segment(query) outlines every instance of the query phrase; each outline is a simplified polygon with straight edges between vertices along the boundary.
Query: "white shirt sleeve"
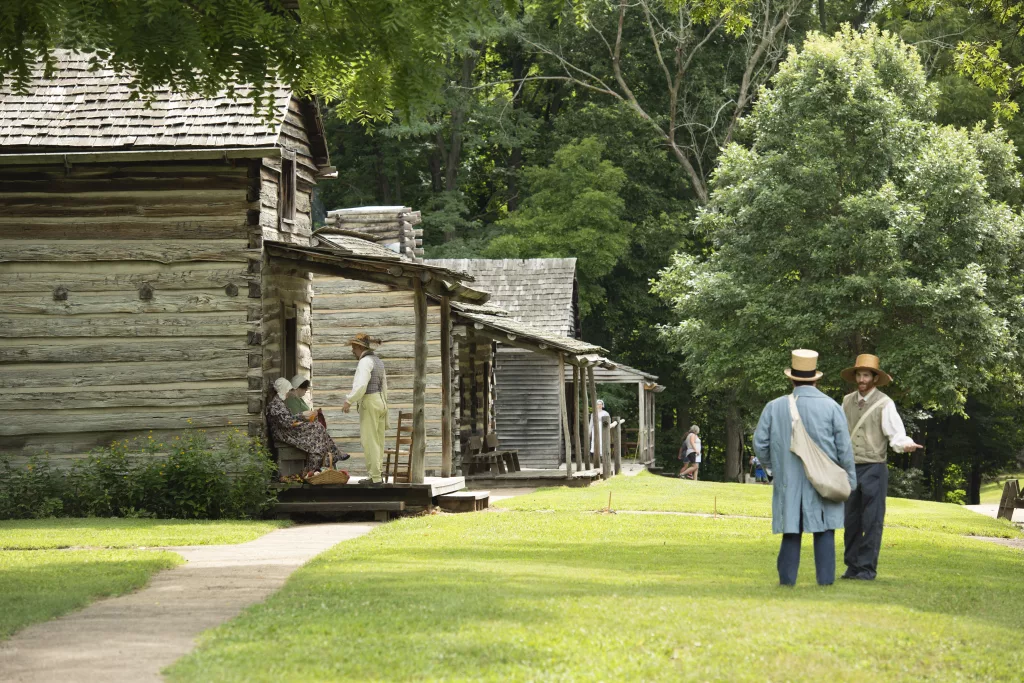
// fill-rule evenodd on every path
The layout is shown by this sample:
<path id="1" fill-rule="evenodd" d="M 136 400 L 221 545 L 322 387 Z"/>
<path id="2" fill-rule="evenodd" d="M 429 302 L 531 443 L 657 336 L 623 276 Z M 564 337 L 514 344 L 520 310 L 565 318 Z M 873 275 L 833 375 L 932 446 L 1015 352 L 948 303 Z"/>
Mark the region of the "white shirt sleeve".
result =
<path id="1" fill-rule="evenodd" d="M 914 443 L 912 439 L 907 436 L 904 425 L 897 411 L 894 401 L 888 400 L 882 410 L 882 431 L 889 440 L 890 446 L 896 453 L 903 453 L 906 447 Z"/>
<path id="2" fill-rule="evenodd" d="M 364 355 L 359 361 L 354 378 L 352 391 L 346 396 L 346 400 L 351 404 L 357 403 L 364 395 L 371 377 L 373 366 L 372 358 Z"/>

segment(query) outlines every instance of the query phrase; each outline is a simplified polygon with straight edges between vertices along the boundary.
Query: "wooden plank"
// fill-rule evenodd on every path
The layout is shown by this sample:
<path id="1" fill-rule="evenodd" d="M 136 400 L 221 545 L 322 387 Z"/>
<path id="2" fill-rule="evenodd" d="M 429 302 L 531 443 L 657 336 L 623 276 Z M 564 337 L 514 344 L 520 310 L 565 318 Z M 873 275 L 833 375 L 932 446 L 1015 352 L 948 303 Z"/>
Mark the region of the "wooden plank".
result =
<path id="1" fill-rule="evenodd" d="M 450 299 L 444 296 L 441 300 L 441 368 L 442 448 L 442 454 L 441 477 L 451 476 L 453 455 L 452 440 L 452 424 L 451 387 L 452 383 L 451 366 L 451 337 L 450 333 L 451 317 Z M 423 383 L 425 385 L 425 376 Z"/>
<path id="2" fill-rule="evenodd" d="M 32 338 L 0 339 L 0 364 L 19 363 L 74 363 L 136 361 L 201 361 L 214 360 L 236 352 L 245 353 L 248 349 L 244 334 L 232 337 L 187 337 L 163 338 L 156 337 L 129 339 L 61 338 Z"/>
<path id="3" fill-rule="evenodd" d="M 182 434 L 181 429 L 138 429 L 138 425 L 132 425 L 127 429 L 71 433 L 42 433 L 0 437 L 0 453 L 17 455 L 22 458 L 46 454 L 60 459 L 66 463 L 84 457 L 93 449 L 107 445 L 116 440 L 137 443 L 148 442 L 150 435 L 161 448 L 173 442 L 173 438 Z M 206 436 L 213 444 L 221 444 L 229 434 L 245 429 L 246 424 L 229 418 L 226 425 L 214 425 L 204 427 Z"/>
<path id="4" fill-rule="evenodd" d="M 45 410 L 91 408 L 148 407 L 181 406 L 202 406 L 236 404 L 245 403 L 248 397 L 246 382 L 229 382 L 224 386 L 207 387 L 195 384 L 181 384 L 173 388 L 162 388 L 170 385 L 155 385 L 153 389 L 146 385 L 131 385 L 73 390 L 65 388 L 18 390 L 12 388 L 0 393 L 0 410 Z"/>
<path id="5" fill-rule="evenodd" d="M 178 263 L 190 261 L 245 261 L 247 257 L 247 243 L 242 240 L 158 240 L 136 241 L 82 240 L 61 240 L 45 242 L 5 239 L 0 241 L 0 262 L 118 261 L 123 260 L 153 261 L 160 263 Z"/>
<path id="6" fill-rule="evenodd" d="M 347 311 L 338 311 L 326 313 L 314 307 L 312 321 L 318 326 L 326 327 L 336 323 L 341 327 L 347 328 L 356 327 L 363 329 L 414 324 L 414 315 L 405 307 L 374 309 L 366 309 Z M 438 314 L 428 314 L 429 325 L 439 324 L 441 318 Z"/>
<path id="7" fill-rule="evenodd" d="M 370 502 L 280 502 L 275 505 L 274 512 L 283 514 L 300 513 L 331 513 L 361 511 L 403 511 L 405 507 L 405 501 L 372 501 Z"/>
<path id="8" fill-rule="evenodd" d="M 198 362 L 189 361 L 159 362 L 79 363 L 0 365 L 0 386 L 7 388 L 40 388 L 155 384 L 220 380 L 245 380 L 247 373 L 245 353 Z"/>
<path id="9" fill-rule="evenodd" d="M 398 290 L 386 292 L 338 294 L 325 294 L 317 293 L 317 308 L 322 312 L 328 313 L 336 311 L 359 310 L 405 306 L 413 305 L 413 299 L 408 292 Z"/>
<path id="10" fill-rule="evenodd" d="M 351 385 L 351 377 L 354 373 L 357 361 L 353 360 L 335 361 L 322 361 L 318 358 L 316 362 L 316 372 L 319 377 L 330 376 L 349 376 L 349 388 Z M 414 360 L 405 358 L 395 359 L 381 358 L 385 363 L 389 378 L 393 372 L 398 375 L 414 375 Z M 428 374 L 440 374 L 441 368 L 441 362 L 439 357 L 427 359 L 426 369 Z"/>
<path id="11" fill-rule="evenodd" d="M 593 454 L 594 458 L 593 465 L 596 469 L 601 462 L 602 448 L 602 431 L 600 423 L 597 418 L 599 411 L 597 401 L 596 385 L 592 365 L 584 369 L 587 376 L 587 381 L 590 400 L 591 411 L 594 416 L 592 428 L 594 448 Z"/>
<path id="12" fill-rule="evenodd" d="M 2 264 L 5 268 L 0 268 L 0 293 L 52 292 L 57 285 L 63 286 L 70 295 L 83 292 L 136 291 L 144 283 L 148 283 L 156 290 L 209 289 L 222 289 L 231 283 L 243 291 L 254 277 L 247 274 L 242 264 L 218 264 L 210 263 L 169 266 L 164 269 L 155 269 L 151 265 L 138 272 L 112 272 L 105 267 L 101 272 L 76 272 L 72 267 L 92 264 L 31 264 L 35 266 L 50 265 L 49 270 L 10 270 L 18 266 L 24 267 L 30 264 Z M 201 267 L 207 265 L 220 267 L 208 268 Z"/>
<path id="13" fill-rule="evenodd" d="M 315 278 L 314 285 L 318 295 L 361 293 L 380 293 L 394 291 L 392 287 L 388 285 L 346 278 L 322 276 Z M 411 297 L 409 301 L 410 313 L 412 308 Z"/>
<path id="14" fill-rule="evenodd" d="M 425 431 L 425 378 L 427 370 L 427 358 L 428 354 L 426 336 L 427 324 L 427 301 L 422 282 L 418 277 L 415 281 L 414 298 L 414 307 L 416 315 L 416 323 L 413 398 L 413 434 L 411 471 L 410 475 L 412 483 L 422 483 L 424 479 Z"/>
<path id="15" fill-rule="evenodd" d="M 246 296 L 229 296 L 223 289 L 203 290 L 179 290 L 159 291 L 154 286 L 151 299 L 141 299 L 138 291 L 108 292 L 80 292 L 73 295 L 69 293 L 67 300 L 55 301 L 52 294 L 13 294 L 0 298 L 0 315 L 19 314 L 52 315 L 74 315 L 124 313 L 128 314 L 143 313 L 183 313 L 245 311 L 250 302 Z"/>
<path id="16" fill-rule="evenodd" d="M 234 188 L 223 190 L 200 190 L 187 193 L 159 192 L 132 195 L 107 192 L 95 192 L 76 197 L 45 195 L 8 195 L 1 200 L 4 210 L 0 218 L 0 225 L 15 225 L 24 221 L 46 224 L 74 223 L 75 218 L 84 225 L 101 224 L 106 220 L 112 221 L 127 220 L 138 218 L 224 217 L 228 216 L 243 217 L 248 206 L 246 198 L 247 184 L 239 177 Z"/>
<path id="17" fill-rule="evenodd" d="M 131 429 L 144 426 L 150 429 L 185 429 L 227 425 L 230 420 L 241 425 L 247 418 L 247 407 L 245 403 L 206 407 L 189 407 L 173 406 L 162 408 L 157 407 L 106 409 L 78 409 L 54 411 L 46 414 L 45 420 L 35 410 L 7 411 L 4 420 L 0 422 L 0 436 L 10 436 L 41 433 L 52 434 Z"/>
<path id="18" fill-rule="evenodd" d="M 583 471 L 583 458 L 581 440 L 580 398 L 580 368 L 574 365 L 572 369 L 573 373 L 572 378 L 574 394 L 574 408 L 573 443 L 576 453 L 575 460 L 576 472 Z"/>
<path id="19" fill-rule="evenodd" d="M 182 314 L 140 313 L 129 316 L 118 314 L 63 316 L 11 315 L 0 317 L 0 338 L 27 337 L 196 337 L 236 335 L 245 335 L 254 325 L 246 321 L 247 316 L 245 311 Z"/>
<path id="20" fill-rule="evenodd" d="M 318 361 L 338 361 L 352 359 L 351 346 L 322 344 L 320 334 L 316 334 L 316 354 Z M 416 348 L 416 343 L 388 341 L 384 341 L 379 347 L 382 356 L 391 359 L 403 358 L 408 359 L 415 358 Z M 427 341 L 425 333 L 424 337 L 425 351 L 431 358 L 441 361 L 441 354 L 440 347 L 441 343 L 440 334 L 437 334 L 437 339 L 433 341 Z"/>
<path id="21" fill-rule="evenodd" d="M 559 353 L 558 374 L 559 403 L 562 425 L 564 450 L 567 479 L 572 477 L 572 470 L 571 463 L 572 459 L 571 448 L 571 439 L 569 429 L 567 404 L 564 379 L 565 375 L 565 369 L 564 356 Z"/>

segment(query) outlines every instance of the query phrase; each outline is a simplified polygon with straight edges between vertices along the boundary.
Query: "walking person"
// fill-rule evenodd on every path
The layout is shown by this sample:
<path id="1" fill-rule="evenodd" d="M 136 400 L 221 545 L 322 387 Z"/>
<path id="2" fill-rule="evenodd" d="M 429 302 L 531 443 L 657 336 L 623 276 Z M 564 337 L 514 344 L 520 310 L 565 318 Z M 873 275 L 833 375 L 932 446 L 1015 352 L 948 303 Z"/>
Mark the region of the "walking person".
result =
<path id="1" fill-rule="evenodd" d="M 834 584 L 836 562 L 834 530 L 843 527 L 845 504 L 822 497 L 807 477 L 802 459 L 791 450 L 794 423 L 789 394 L 768 402 L 761 415 L 753 439 L 755 454 L 765 468 L 773 470 L 772 532 L 783 535 L 777 565 L 780 585 L 795 586 L 799 568 L 802 534 L 812 532 L 817 583 L 824 586 Z M 817 370 L 818 352 L 798 348 L 792 352 L 790 368 L 783 371 L 785 376 L 791 381 L 797 414 L 809 437 L 833 463 L 837 463 L 846 473 L 852 490 L 856 485 L 856 474 L 846 417 L 838 404 L 815 387 L 822 374 Z"/>
<path id="2" fill-rule="evenodd" d="M 600 457 L 594 460 L 595 440 L 595 432 L 605 421 L 605 417 L 610 423 L 610 414 L 604 408 L 604 401 L 599 398 L 596 402 L 597 410 L 591 413 L 590 440 L 590 452 L 592 462 L 601 463 Z M 603 442 L 601 447 L 607 448 L 608 444 Z"/>
<path id="3" fill-rule="evenodd" d="M 371 344 L 376 344 L 380 341 L 372 339 L 366 333 L 359 333 L 349 341 L 353 355 L 359 359 L 353 382 L 352 390 L 347 396 L 342 408 L 344 413 L 348 413 L 353 405 L 357 408 L 360 419 L 360 440 L 365 457 L 368 480 L 371 486 L 378 486 L 383 483 L 382 470 L 384 443 L 388 416 L 387 393 L 387 379 L 383 362 L 371 349 Z"/>
<path id="4" fill-rule="evenodd" d="M 698 425 L 692 425 L 689 430 L 680 449 L 680 455 L 683 459 L 683 463 L 678 476 L 681 478 L 691 478 L 696 481 L 698 476 L 699 465 L 701 461 L 702 444 L 699 435 L 700 431 Z"/>
<path id="5" fill-rule="evenodd" d="M 883 530 L 888 480 L 887 450 L 891 447 L 897 453 L 912 452 L 923 447 L 908 437 L 893 400 L 878 389 L 891 383 L 892 377 L 880 368 L 880 360 L 876 355 L 862 354 L 856 357 L 854 366 L 843 370 L 840 374 L 845 381 L 857 384 L 857 390 L 843 397 L 843 409 L 848 421 L 856 466 L 857 483 L 845 505 L 844 559 L 847 569 L 842 578 L 847 579 L 872 580 L 876 577 L 878 560 Z"/>

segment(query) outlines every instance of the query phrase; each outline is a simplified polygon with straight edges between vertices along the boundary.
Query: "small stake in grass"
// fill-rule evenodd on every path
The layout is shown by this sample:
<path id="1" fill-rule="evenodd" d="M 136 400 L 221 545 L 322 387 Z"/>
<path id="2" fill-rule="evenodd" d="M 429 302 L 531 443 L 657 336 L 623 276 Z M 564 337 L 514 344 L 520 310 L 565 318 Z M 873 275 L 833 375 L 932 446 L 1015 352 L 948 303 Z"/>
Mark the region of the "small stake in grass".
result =
<path id="1" fill-rule="evenodd" d="M 609 491 L 608 505 L 605 509 L 600 512 L 607 514 L 616 514 L 611 508 L 611 503 L 612 493 L 613 492 Z"/>
<path id="2" fill-rule="evenodd" d="M 717 496 L 715 496 L 714 499 L 714 516 L 717 517 Z"/>

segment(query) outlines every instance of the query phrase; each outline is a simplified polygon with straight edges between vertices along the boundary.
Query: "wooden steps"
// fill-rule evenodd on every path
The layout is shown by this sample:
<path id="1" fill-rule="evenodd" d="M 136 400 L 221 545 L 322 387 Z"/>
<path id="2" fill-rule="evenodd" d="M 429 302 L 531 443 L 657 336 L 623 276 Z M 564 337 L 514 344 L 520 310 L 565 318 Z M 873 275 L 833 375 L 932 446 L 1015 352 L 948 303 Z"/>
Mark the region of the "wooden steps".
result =
<path id="1" fill-rule="evenodd" d="M 438 497 L 438 506 L 449 512 L 472 512 L 484 510 L 489 507 L 489 491 L 460 491 L 443 495 Z"/>
<path id="2" fill-rule="evenodd" d="M 404 501 L 302 501 L 300 502 L 278 502 L 274 509 L 275 513 L 282 516 L 296 514 L 314 514 L 333 515 L 352 512 L 372 511 L 378 521 L 387 521 L 391 513 L 403 512 L 406 506 Z"/>

